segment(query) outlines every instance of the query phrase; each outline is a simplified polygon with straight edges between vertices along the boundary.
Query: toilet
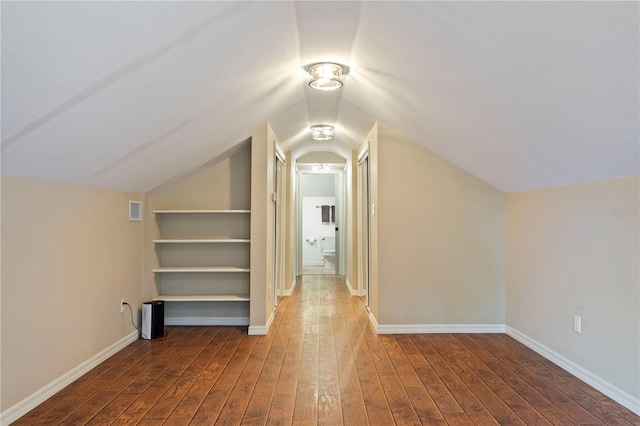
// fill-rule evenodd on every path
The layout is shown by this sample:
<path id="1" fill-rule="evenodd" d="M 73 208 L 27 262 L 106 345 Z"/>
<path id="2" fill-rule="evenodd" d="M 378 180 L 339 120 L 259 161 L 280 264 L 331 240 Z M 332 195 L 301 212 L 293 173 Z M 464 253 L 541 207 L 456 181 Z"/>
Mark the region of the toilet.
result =
<path id="1" fill-rule="evenodd" d="M 336 260 L 335 241 L 335 237 L 322 237 L 320 244 L 321 252 L 323 260 L 325 266 L 325 270 L 335 272 L 336 266 Z"/>

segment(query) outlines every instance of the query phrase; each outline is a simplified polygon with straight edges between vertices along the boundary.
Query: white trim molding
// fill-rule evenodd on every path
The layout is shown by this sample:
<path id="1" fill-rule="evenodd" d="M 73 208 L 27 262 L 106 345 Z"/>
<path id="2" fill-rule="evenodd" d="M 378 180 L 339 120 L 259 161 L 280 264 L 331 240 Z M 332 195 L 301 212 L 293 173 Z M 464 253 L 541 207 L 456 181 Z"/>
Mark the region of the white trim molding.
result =
<path id="1" fill-rule="evenodd" d="M 138 339 L 138 331 L 134 331 L 87 360 L 43 387 L 31 395 L 0 413 L 0 425 L 4 426 L 12 423 L 49 398 L 64 388 L 113 355 Z"/>
<path id="2" fill-rule="evenodd" d="M 406 324 L 404 325 L 377 325 L 377 334 L 423 334 L 446 333 L 505 333 L 505 324 Z"/>
<path id="3" fill-rule="evenodd" d="M 292 296 L 294 290 L 297 283 L 296 279 L 294 277 L 294 279 L 289 290 L 285 290 L 284 295 L 286 297 Z"/>
<path id="4" fill-rule="evenodd" d="M 170 326 L 249 326 L 249 317 L 165 317 L 165 325 Z"/>
<path id="5" fill-rule="evenodd" d="M 358 290 L 353 289 L 353 288 L 351 285 L 351 284 L 347 278 L 345 278 L 345 283 L 352 297 L 353 296 L 358 296 Z"/>
<path id="6" fill-rule="evenodd" d="M 268 333 L 268 328 L 265 326 L 249 326 L 248 331 L 248 335 L 267 335 Z"/>
<path id="7" fill-rule="evenodd" d="M 262 326 L 249 326 L 248 330 L 248 334 L 251 335 L 267 335 L 271 325 L 274 319 L 274 314 L 275 310 L 274 310 L 267 321 L 266 325 Z"/>
<path id="8" fill-rule="evenodd" d="M 345 276 L 345 282 L 350 292 L 351 296 L 364 296 L 364 290 L 362 290 L 354 289 L 348 279 L 347 280 Z"/>
<path id="9" fill-rule="evenodd" d="M 531 349 L 576 377 L 630 410 L 640 416 L 640 399 L 628 393 L 580 366 L 514 328 L 506 326 L 506 334 Z"/>
<path id="10" fill-rule="evenodd" d="M 371 311 L 369 309 L 369 320 L 375 332 L 378 333 L 379 326 L 377 321 L 375 317 Z"/>

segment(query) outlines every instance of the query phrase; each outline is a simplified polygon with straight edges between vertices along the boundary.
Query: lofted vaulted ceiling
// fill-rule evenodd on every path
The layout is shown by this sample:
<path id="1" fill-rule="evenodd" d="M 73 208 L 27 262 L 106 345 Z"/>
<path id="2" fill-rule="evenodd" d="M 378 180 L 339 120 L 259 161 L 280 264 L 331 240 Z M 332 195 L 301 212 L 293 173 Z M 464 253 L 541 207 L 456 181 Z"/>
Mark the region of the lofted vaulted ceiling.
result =
<path id="1" fill-rule="evenodd" d="M 221 148 L 247 136 L 262 123 L 269 121 L 286 149 L 298 156 L 313 150 L 329 150 L 346 155 L 361 143 L 376 120 L 383 121 L 461 168 L 505 192 L 510 192 L 639 174 L 639 3 L 633 2 L 9 2 L 2 1 L 2 173 L 146 192 L 206 158 Z M 303 66 L 318 61 L 338 62 L 351 67 L 343 88 L 330 93 L 311 90 Z M 312 142 L 308 126 L 321 123 L 336 125 L 336 135 L 332 142 Z"/>

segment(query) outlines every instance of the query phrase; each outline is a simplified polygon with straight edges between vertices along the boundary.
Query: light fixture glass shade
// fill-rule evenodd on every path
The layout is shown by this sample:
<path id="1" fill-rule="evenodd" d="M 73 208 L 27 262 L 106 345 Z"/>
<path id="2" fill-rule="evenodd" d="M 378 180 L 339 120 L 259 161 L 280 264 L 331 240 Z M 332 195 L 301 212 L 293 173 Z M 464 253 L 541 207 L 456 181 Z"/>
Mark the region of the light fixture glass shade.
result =
<path id="1" fill-rule="evenodd" d="M 309 86 L 317 90 L 328 91 L 339 89 L 343 84 L 342 80 L 343 70 L 343 66 L 333 63 L 318 63 L 307 66 L 307 70 L 312 77 L 311 81 L 309 82 Z"/>
<path id="2" fill-rule="evenodd" d="M 332 139 L 333 135 L 334 128 L 333 126 L 321 124 L 322 125 L 315 125 L 311 127 L 312 137 L 315 140 L 328 140 Z"/>

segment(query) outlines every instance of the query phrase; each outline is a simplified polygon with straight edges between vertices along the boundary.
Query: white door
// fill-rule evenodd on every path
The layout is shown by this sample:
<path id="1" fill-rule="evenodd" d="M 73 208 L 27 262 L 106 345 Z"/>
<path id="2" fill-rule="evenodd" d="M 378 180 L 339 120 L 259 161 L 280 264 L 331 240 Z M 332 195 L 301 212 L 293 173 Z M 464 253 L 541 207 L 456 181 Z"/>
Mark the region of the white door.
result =
<path id="1" fill-rule="evenodd" d="M 370 204 L 369 179 L 369 158 L 368 153 L 365 153 L 358 163 L 358 237 L 359 241 L 358 248 L 359 281 L 359 290 L 364 291 L 364 301 L 366 306 L 369 307 L 370 278 L 370 252 L 369 248 L 370 240 L 370 213 L 369 208 Z"/>
<path id="2" fill-rule="evenodd" d="M 286 204 L 285 195 L 286 195 L 284 174 L 285 168 L 285 158 L 276 150 L 274 165 L 274 188 L 275 190 L 273 199 L 274 203 L 275 237 L 274 240 L 274 280 L 273 293 L 274 306 L 278 306 L 280 299 L 284 293 L 284 252 L 285 208 Z"/>

